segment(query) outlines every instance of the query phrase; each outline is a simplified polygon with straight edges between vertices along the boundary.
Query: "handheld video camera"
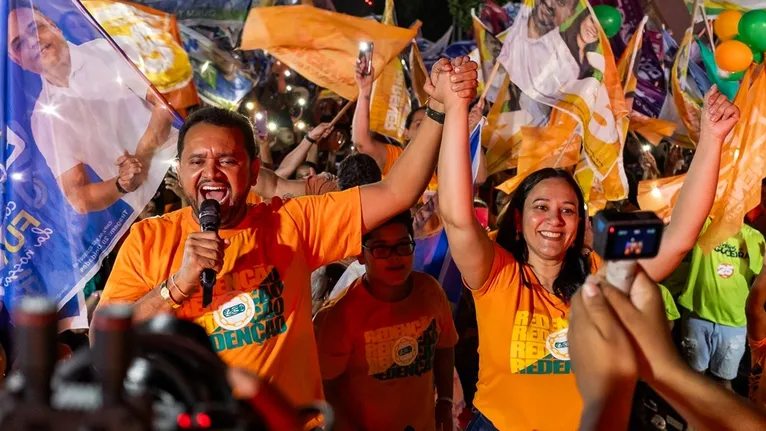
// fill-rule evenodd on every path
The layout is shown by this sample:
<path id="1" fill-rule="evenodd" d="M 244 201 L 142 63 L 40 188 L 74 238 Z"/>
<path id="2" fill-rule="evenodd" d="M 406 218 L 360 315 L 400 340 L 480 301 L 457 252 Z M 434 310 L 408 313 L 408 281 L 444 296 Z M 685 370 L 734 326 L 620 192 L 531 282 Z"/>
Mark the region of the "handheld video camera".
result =
<path id="1" fill-rule="evenodd" d="M 607 279 L 611 284 L 627 293 L 635 277 L 637 260 L 655 257 L 659 251 L 664 225 L 663 221 L 652 212 L 632 212 L 600 211 L 593 219 L 593 239 L 594 251 L 607 262 Z"/>
<path id="2" fill-rule="evenodd" d="M 134 330 L 132 319 L 132 309 L 128 306 L 109 306 L 95 314 L 91 327 L 93 347 L 78 350 L 69 360 L 57 364 L 57 318 L 55 305 L 46 299 L 27 297 L 22 299 L 14 313 L 16 343 L 19 347 L 16 372 L 10 376 L 0 394 L 0 430 L 82 430 L 125 431 L 205 429 L 255 431 L 276 429 L 273 423 L 300 422 L 300 414 L 274 389 L 261 380 L 254 399 L 246 400 L 235 399 L 227 377 L 228 368 L 213 350 L 205 330 L 192 322 L 180 320 L 168 315 L 157 316 Z"/>

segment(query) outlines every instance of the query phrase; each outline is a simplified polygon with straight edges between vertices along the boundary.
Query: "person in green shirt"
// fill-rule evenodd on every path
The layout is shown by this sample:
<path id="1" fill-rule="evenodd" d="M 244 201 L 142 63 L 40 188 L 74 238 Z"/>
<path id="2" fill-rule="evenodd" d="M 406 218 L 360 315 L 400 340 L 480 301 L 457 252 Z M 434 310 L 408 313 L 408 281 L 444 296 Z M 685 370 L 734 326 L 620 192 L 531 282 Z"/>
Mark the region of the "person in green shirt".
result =
<path id="1" fill-rule="evenodd" d="M 674 298 L 672 294 L 668 288 L 662 284 L 657 284 L 660 288 L 667 318 L 669 322 L 671 330 L 675 321 L 681 318 L 681 315 L 678 309 Z"/>
<path id="2" fill-rule="evenodd" d="M 744 355 L 747 329 L 745 305 L 749 291 L 754 279 L 760 272 L 763 265 L 764 235 L 744 223 L 739 232 L 719 245 L 711 253 L 704 255 L 698 244 L 694 249 L 687 286 L 677 301 L 688 312 L 683 322 L 683 337 L 682 346 L 690 364 L 697 372 L 708 372 L 726 387 L 731 388 L 731 381 L 736 377 L 740 361 Z"/>

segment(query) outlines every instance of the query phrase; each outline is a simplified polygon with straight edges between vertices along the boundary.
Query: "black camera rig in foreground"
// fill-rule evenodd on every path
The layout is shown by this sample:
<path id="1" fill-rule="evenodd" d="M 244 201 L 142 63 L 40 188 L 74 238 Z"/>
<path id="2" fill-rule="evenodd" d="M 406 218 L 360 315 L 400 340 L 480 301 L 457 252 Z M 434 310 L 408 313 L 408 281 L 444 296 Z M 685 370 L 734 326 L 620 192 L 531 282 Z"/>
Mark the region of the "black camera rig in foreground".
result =
<path id="1" fill-rule="evenodd" d="M 239 400 L 234 397 L 227 376 L 228 368 L 213 350 L 204 329 L 193 323 L 165 315 L 156 317 L 134 330 L 131 307 L 118 305 L 106 307 L 95 315 L 91 327 L 92 349 L 79 349 L 68 361 L 57 363 L 57 318 L 55 304 L 43 298 L 23 298 L 14 313 L 17 370 L 7 379 L 5 388 L 0 393 L 0 430 L 39 431 L 77 430 L 98 431 L 191 430 L 254 430 L 285 429 L 280 424 L 299 423 L 298 415 L 277 392 L 262 381 L 258 381 L 259 395 L 249 400 Z M 323 412 L 327 421 L 331 412 Z"/>

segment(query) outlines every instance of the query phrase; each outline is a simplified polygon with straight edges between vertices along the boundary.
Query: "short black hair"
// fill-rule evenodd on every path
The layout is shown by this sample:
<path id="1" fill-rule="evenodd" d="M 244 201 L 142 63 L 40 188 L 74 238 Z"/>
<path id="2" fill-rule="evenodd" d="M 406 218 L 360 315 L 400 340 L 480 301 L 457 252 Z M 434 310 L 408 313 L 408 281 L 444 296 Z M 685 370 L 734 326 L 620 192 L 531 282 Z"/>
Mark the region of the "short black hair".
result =
<path id="1" fill-rule="evenodd" d="M 377 229 L 384 226 L 400 223 L 406 226 L 407 232 L 414 241 L 414 232 L 412 215 L 410 210 L 407 210 L 394 216 L 376 228 L 365 234 L 362 238 L 362 243 L 367 242 L 370 238 L 371 234 Z"/>
<path id="2" fill-rule="evenodd" d="M 340 164 L 338 171 L 338 186 L 339 190 L 346 190 L 358 186 L 375 183 L 381 181 L 382 175 L 380 168 L 374 159 L 369 155 L 357 153 L 347 156 Z"/>
<path id="3" fill-rule="evenodd" d="M 194 126 L 198 124 L 209 124 L 215 126 L 236 129 L 242 133 L 244 141 L 245 149 L 249 157 L 250 161 L 254 160 L 258 155 L 257 151 L 258 147 L 256 143 L 252 124 L 248 118 L 243 115 L 236 112 L 221 108 L 215 107 L 206 107 L 201 109 L 197 110 L 188 117 L 179 132 L 177 144 L 177 157 L 180 158 L 183 150 L 185 137 L 188 131 Z"/>
<path id="4" fill-rule="evenodd" d="M 407 129 L 409 129 L 413 121 L 416 114 L 421 111 L 425 111 L 426 110 L 425 106 L 420 106 L 420 107 L 413 109 L 408 115 L 406 120 L 405 127 Z"/>

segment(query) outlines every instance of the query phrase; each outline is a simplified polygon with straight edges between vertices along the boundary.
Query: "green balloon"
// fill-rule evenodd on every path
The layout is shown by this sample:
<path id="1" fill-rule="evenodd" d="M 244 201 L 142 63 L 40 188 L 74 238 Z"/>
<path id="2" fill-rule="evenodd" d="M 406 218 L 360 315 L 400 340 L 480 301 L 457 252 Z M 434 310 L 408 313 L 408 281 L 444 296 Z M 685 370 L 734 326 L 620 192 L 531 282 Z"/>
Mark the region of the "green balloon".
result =
<path id="1" fill-rule="evenodd" d="M 607 5 L 599 5 L 592 8 L 606 35 L 610 38 L 616 35 L 619 31 L 622 25 L 622 16 L 618 10 L 615 7 Z"/>
<path id="2" fill-rule="evenodd" d="M 742 41 L 749 45 L 755 51 L 761 52 L 766 51 L 766 10 L 753 10 L 744 14 L 740 20 L 738 28 L 739 34 L 742 38 Z"/>
<path id="3" fill-rule="evenodd" d="M 744 39 L 739 33 L 738 35 L 734 37 L 734 41 L 735 40 L 748 44 L 748 46 L 751 50 L 753 54 L 753 61 L 757 64 L 758 64 L 762 63 L 763 59 L 763 52 L 752 46 L 746 41 Z"/>
<path id="4" fill-rule="evenodd" d="M 726 81 L 740 81 L 744 76 L 745 71 L 739 71 L 741 72 L 737 72 L 726 75 L 719 75 L 721 79 L 722 79 Z"/>

